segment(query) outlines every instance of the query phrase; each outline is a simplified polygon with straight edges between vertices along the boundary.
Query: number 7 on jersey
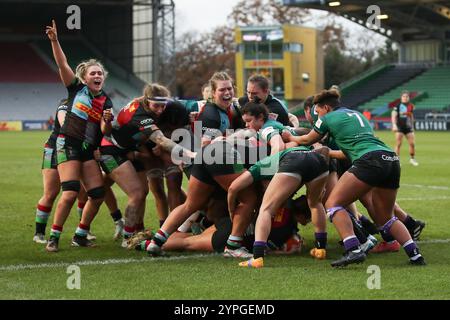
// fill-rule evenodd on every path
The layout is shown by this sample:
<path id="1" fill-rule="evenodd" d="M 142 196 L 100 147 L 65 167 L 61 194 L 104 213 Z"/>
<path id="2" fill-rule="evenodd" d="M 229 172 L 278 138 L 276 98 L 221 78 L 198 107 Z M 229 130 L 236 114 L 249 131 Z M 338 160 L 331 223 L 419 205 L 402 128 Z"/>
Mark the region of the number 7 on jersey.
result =
<path id="1" fill-rule="evenodd" d="M 360 123 L 361 127 L 365 127 L 365 125 L 360 115 L 356 113 L 347 113 L 348 116 L 353 117 L 357 117 L 357 118 Z"/>

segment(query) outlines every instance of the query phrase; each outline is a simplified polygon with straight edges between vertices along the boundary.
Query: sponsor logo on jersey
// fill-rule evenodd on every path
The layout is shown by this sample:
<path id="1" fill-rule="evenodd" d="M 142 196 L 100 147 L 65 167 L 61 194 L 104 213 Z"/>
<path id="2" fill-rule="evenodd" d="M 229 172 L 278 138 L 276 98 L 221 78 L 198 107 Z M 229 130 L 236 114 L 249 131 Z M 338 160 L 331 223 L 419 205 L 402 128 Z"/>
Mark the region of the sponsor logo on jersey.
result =
<path id="1" fill-rule="evenodd" d="M 102 114 L 102 113 L 95 110 L 85 105 L 80 102 L 77 102 L 75 106 L 77 109 L 85 113 L 92 119 L 93 119 L 98 122 L 101 120 Z"/>

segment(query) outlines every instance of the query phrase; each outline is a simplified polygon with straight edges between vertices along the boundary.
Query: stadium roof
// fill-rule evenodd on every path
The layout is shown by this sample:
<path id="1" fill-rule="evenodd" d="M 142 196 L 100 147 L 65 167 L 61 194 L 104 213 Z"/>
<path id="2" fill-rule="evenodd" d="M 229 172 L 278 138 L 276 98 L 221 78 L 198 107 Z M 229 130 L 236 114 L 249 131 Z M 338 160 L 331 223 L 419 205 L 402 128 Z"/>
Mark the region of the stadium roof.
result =
<path id="1" fill-rule="evenodd" d="M 102 5 L 119 6 L 142 5 L 152 5 L 152 2 L 163 2 L 160 0 L 76 0 L 78 1 L 70 0 L 1 0 L 2 3 L 12 3 L 16 4 L 20 3 L 25 4 L 23 3 L 32 4 L 65 4 L 72 5 L 70 4 L 81 5 L 97 5 L 95 6 Z"/>
<path id="2" fill-rule="evenodd" d="M 284 5 L 323 10 L 335 13 L 381 34 L 392 38 L 397 41 L 419 40 L 432 39 L 434 38 L 441 39 L 445 37 L 445 32 L 450 32 L 450 0 L 389 0 L 373 1 L 381 10 L 380 14 L 383 16 L 380 20 L 381 24 L 380 28 L 374 30 L 373 25 L 369 24 L 369 17 L 373 15 L 373 11 L 367 12 L 370 5 L 375 4 L 368 1 L 360 0 L 283 0 Z"/>

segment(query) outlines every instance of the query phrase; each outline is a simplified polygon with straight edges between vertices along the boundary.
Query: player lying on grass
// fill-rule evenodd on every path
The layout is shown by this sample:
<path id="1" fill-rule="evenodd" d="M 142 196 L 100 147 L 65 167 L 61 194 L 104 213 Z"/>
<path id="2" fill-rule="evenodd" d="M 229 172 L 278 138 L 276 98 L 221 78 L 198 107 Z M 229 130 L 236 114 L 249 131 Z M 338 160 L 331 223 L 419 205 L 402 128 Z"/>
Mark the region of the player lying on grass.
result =
<path id="1" fill-rule="evenodd" d="M 298 223 L 305 225 L 311 221 L 311 213 L 305 195 L 294 200 L 290 198 L 284 207 L 277 211 L 271 222 L 271 228 L 267 243 L 267 249 L 269 253 L 278 254 L 289 254 L 300 253 L 304 242 L 298 234 Z M 232 230 L 232 223 L 229 216 L 224 216 L 213 225 L 204 230 L 201 234 L 197 235 L 190 233 L 178 231 L 172 234 L 164 244 L 162 248 L 165 251 L 199 251 L 223 253 Z M 129 249 L 134 248 L 139 251 L 147 249 L 151 241 L 152 235 L 138 235 L 129 242 Z M 243 244 L 248 250 L 252 251 L 255 235 L 250 227 L 244 237 Z M 143 240 L 139 238 L 143 236 L 149 239 Z"/>

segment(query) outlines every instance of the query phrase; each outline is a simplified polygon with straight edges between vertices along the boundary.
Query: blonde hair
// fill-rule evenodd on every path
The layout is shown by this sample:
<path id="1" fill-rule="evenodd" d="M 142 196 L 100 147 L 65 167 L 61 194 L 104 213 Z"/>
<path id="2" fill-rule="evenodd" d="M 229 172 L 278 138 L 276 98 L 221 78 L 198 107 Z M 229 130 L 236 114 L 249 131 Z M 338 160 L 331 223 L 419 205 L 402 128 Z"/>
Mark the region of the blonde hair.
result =
<path id="1" fill-rule="evenodd" d="M 217 88 L 217 82 L 220 81 L 231 81 L 231 82 L 233 86 L 233 79 L 229 76 L 227 72 L 221 71 L 223 72 L 218 72 L 214 73 L 210 80 L 209 79 L 209 84 L 211 88 L 212 92 L 215 92 Z"/>
<path id="2" fill-rule="evenodd" d="M 164 86 L 157 83 L 150 83 L 152 84 L 148 84 L 145 86 L 143 91 L 144 99 L 149 99 L 157 97 L 170 97 L 170 91 Z"/>
<path id="3" fill-rule="evenodd" d="M 82 82 L 84 81 L 84 78 L 86 74 L 89 67 L 93 66 L 97 66 L 101 68 L 103 72 L 105 80 L 108 74 L 102 63 L 95 59 L 90 59 L 88 60 L 80 62 L 76 68 L 75 76 Z"/>

